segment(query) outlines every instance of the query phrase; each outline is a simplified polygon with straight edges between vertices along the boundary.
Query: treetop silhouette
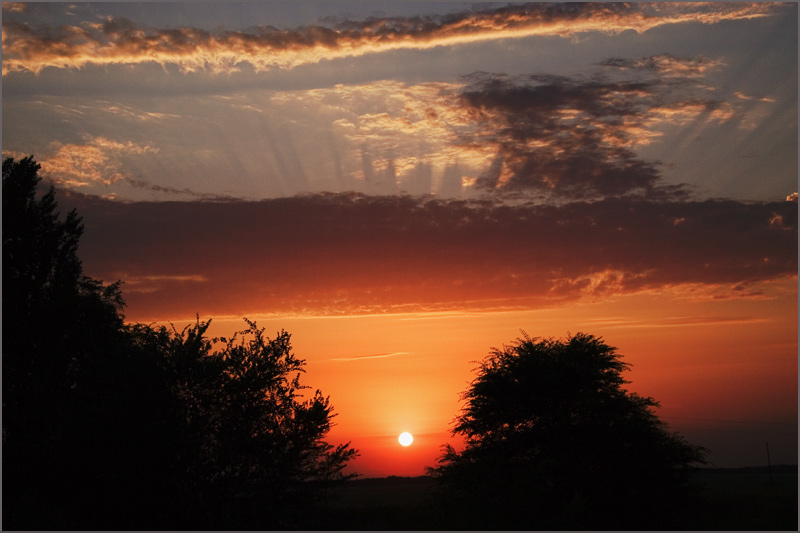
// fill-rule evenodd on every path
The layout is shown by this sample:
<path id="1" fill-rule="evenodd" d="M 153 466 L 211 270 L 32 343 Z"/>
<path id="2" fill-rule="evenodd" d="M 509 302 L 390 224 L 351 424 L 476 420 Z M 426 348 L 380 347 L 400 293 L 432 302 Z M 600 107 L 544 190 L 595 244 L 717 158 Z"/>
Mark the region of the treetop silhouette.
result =
<path id="1" fill-rule="evenodd" d="M 208 320 L 180 330 L 141 324 L 124 324 L 121 282 L 108 285 L 84 275 L 77 252 L 84 225 L 74 210 L 61 220 L 53 187 L 41 195 L 38 163 L 28 156 L 19 161 L 3 160 L 3 486 L 4 527 L 8 529 L 286 529 L 310 511 L 323 486 L 355 476 L 343 473 L 347 462 L 358 454 L 348 444 L 335 446 L 325 442 L 334 414 L 330 400 L 319 391 L 304 399 L 300 379 L 306 362 L 293 354 L 288 332 L 269 340 L 253 321 L 229 340 L 207 338 Z"/>
<path id="2" fill-rule="evenodd" d="M 562 340 L 523 337 L 502 349 L 495 349 L 478 365 L 476 377 L 462 396 L 464 407 L 454 422 L 453 433 L 465 436 L 466 447 L 462 452 L 446 445 L 438 465 L 428 471 L 441 479 L 447 488 L 467 500 L 476 499 L 468 508 L 480 510 L 475 520 L 487 519 L 486 526 L 534 529 L 553 527 L 632 527 L 649 511 L 665 507 L 683 488 L 686 470 L 693 464 L 704 463 L 705 451 L 668 430 L 651 409 L 659 405 L 654 399 L 624 390 L 622 372 L 628 368 L 614 348 L 592 335 L 580 333 Z"/>

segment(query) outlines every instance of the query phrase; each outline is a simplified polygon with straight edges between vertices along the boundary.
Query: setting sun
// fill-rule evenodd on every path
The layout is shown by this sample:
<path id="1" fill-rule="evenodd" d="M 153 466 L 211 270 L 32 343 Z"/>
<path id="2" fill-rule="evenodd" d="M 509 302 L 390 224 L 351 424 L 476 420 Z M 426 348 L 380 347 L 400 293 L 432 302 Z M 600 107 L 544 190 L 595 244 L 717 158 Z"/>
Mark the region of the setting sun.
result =
<path id="1" fill-rule="evenodd" d="M 413 441 L 413 437 L 410 433 L 406 432 L 405 432 L 400 435 L 398 439 L 400 444 L 403 446 L 407 446 L 411 445 Z"/>

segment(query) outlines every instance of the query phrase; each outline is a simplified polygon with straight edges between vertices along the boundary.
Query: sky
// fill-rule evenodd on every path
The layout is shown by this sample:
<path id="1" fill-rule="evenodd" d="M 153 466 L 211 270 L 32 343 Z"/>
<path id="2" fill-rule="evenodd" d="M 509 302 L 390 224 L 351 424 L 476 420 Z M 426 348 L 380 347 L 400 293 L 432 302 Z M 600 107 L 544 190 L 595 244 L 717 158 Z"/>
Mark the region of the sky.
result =
<path id="1" fill-rule="evenodd" d="M 212 319 L 212 336 L 245 329 L 244 316 L 270 331 L 290 331 L 295 353 L 308 362 L 303 382 L 331 397 L 337 415 L 329 441 L 351 443 L 361 454 L 349 468 L 363 476 L 420 475 L 435 463 L 443 443 L 461 444 L 449 431 L 480 359 L 523 335 L 560 338 L 580 332 L 600 336 L 630 363 L 627 389 L 659 400 L 658 416 L 691 442 L 708 447 L 713 466 L 766 465 L 797 462 L 797 367 L 798 15 L 796 3 L 671 3 L 259 2 L 197 3 L 3 3 L 2 157 L 35 156 L 44 179 L 57 187 L 60 206 L 82 214 L 85 230 L 79 251 L 87 276 L 123 283 L 126 321 L 177 325 Z M 411 447 L 399 446 L 397 436 L 406 430 L 416 437 Z"/>

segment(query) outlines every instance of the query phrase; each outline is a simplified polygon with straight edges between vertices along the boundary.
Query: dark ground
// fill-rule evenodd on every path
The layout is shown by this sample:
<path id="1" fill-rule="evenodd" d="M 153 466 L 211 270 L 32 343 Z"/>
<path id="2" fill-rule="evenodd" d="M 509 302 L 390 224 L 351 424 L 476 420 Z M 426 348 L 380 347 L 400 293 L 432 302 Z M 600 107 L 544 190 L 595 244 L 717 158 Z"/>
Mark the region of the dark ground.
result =
<path id="1" fill-rule="evenodd" d="M 729 530 L 770 531 L 779 530 L 798 531 L 798 466 L 779 465 L 771 468 L 759 467 L 732 469 L 702 469 L 695 472 L 697 483 L 706 490 L 700 490 L 691 514 L 685 517 L 687 529 L 706 530 Z"/>
<path id="2" fill-rule="evenodd" d="M 678 518 L 682 530 L 798 531 L 798 470 L 796 465 L 763 467 L 729 469 L 698 469 L 692 475 L 698 489 Z M 322 519 L 309 519 L 308 524 L 301 524 L 301 529 L 330 530 L 442 530 L 453 529 L 451 520 L 429 500 L 437 485 L 434 479 L 423 476 L 356 479 L 332 491 Z M 656 522 L 651 529 L 661 529 Z M 530 530 L 537 529 L 535 524 L 531 524 Z"/>

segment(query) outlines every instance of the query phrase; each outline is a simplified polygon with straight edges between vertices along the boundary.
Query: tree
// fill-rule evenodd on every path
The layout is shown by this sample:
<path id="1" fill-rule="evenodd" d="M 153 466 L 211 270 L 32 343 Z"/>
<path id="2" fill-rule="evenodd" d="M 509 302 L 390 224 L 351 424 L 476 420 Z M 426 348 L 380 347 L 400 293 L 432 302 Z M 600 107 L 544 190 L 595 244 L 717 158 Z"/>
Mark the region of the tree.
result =
<path id="1" fill-rule="evenodd" d="M 138 343 L 160 352 L 160 359 L 166 370 L 181 423 L 177 444 L 175 472 L 187 515 L 182 527 L 226 529 L 235 528 L 284 529 L 308 513 L 322 488 L 355 476 L 343 473 L 344 467 L 358 453 L 347 444 L 334 446 L 324 441 L 335 415 L 329 399 L 318 390 L 310 398 L 302 399 L 300 375 L 304 371 L 305 361 L 296 357 L 292 351 L 289 334 L 282 330 L 275 339 L 268 339 L 256 323 L 245 319 L 249 327 L 230 338 L 209 338 L 204 335 L 211 322 L 201 322 L 198 317 L 196 324 L 181 331 L 138 325 L 132 331 Z M 212 349 L 221 342 L 222 350 Z"/>
<path id="2" fill-rule="evenodd" d="M 30 156 L 17 162 L 10 158 L 4 159 L 2 173 L 3 207 L 3 318 L 5 329 L 15 334 L 4 336 L 3 366 L 4 374 L 4 400 L 18 397 L 40 380 L 43 387 L 56 391 L 75 387 L 81 366 L 89 355 L 84 348 L 88 347 L 87 338 L 119 330 L 122 323 L 121 311 L 124 304 L 119 283 L 105 286 L 98 281 L 83 275 L 81 262 L 77 255 L 78 242 L 83 231 L 81 220 L 73 209 L 61 222 L 53 187 L 37 200 L 40 179 L 37 174 L 40 167 Z M 47 357 L 47 364 L 38 358 Z"/>
<path id="3" fill-rule="evenodd" d="M 3 469 L 5 522 L 6 527 L 39 528 L 55 527 L 80 528 L 69 520 L 81 503 L 78 495 L 93 482 L 91 465 L 100 465 L 109 454 L 94 454 L 89 451 L 97 444 L 101 448 L 102 432 L 92 414 L 98 397 L 96 363 L 117 352 L 123 338 L 121 334 L 123 302 L 119 283 L 107 285 L 84 275 L 77 249 L 83 229 L 80 217 L 73 210 L 62 220 L 58 212 L 54 189 L 40 190 L 39 166 L 30 156 L 17 161 L 7 157 L 2 166 L 3 210 Z M 99 405 L 109 410 L 114 403 L 100 401 Z"/>
<path id="4" fill-rule="evenodd" d="M 308 511 L 319 488 L 355 475 L 342 473 L 346 463 L 357 454 L 348 444 L 333 446 L 324 441 L 334 415 L 329 399 L 319 392 L 303 400 L 299 378 L 305 363 L 292 354 L 289 333 L 282 332 L 272 341 L 254 323 L 228 341 L 205 337 L 209 322 L 199 322 L 181 331 L 141 324 L 124 324 L 121 282 L 108 285 L 84 275 L 77 249 L 84 228 L 75 210 L 61 218 L 53 189 L 41 190 L 38 164 L 31 158 L 3 160 L 3 515 L 5 529 L 61 530 L 285 528 L 297 514 Z M 211 349 L 222 341 L 222 350 Z"/>
<path id="5" fill-rule="evenodd" d="M 531 338 L 526 335 L 502 350 L 494 349 L 477 367 L 477 376 L 463 394 L 464 408 L 454 422 L 453 434 L 465 437 L 465 449 L 459 452 L 449 445 L 430 473 L 440 478 L 458 506 L 466 510 L 471 527 L 540 529 L 545 528 L 609 528 L 652 527 L 652 516 L 658 516 L 659 528 L 668 523 L 665 511 L 685 487 L 687 470 L 692 464 L 704 462 L 705 450 L 668 431 L 651 409 L 659 405 L 654 399 L 626 391 L 621 373 L 631 365 L 621 361 L 615 349 L 594 336 L 580 333 L 562 340 Z"/>

